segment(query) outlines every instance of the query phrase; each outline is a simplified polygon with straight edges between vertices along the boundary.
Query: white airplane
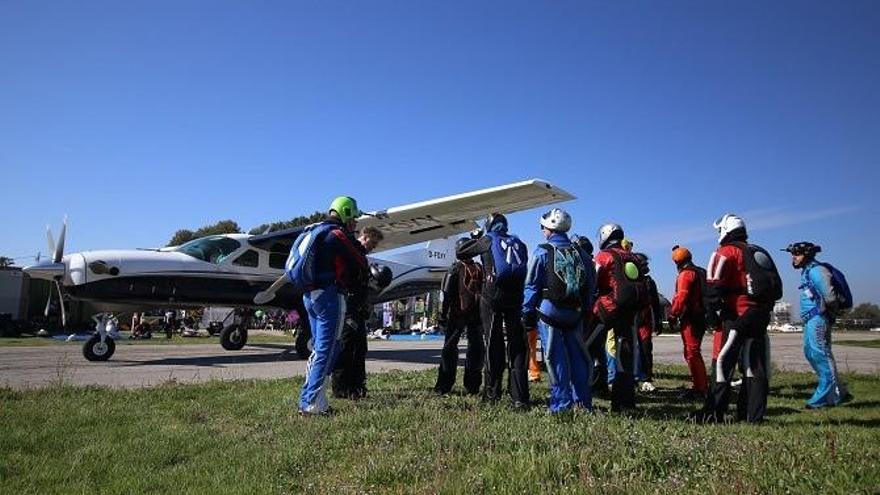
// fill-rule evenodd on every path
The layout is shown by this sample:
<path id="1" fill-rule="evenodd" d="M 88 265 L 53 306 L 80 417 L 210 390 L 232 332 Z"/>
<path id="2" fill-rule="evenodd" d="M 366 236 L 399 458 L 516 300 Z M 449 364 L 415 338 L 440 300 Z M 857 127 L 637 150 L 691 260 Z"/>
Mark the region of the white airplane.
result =
<path id="1" fill-rule="evenodd" d="M 52 281 L 59 298 L 89 301 L 103 311 L 142 310 L 149 308 L 191 308 L 211 306 L 298 308 L 302 301 L 285 282 L 284 267 L 291 245 L 304 227 L 298 227 L 259 235 L 231 234 L 203 237 L 178 246 L 158 249 L 88 251 L 64 255 L 66 218 L 56 245 L 50 230 L 47 234 L 52 259 L 23 269 L 30 277 Z M 429 240 L 425 249 L 370 258 L 370 262 L 389 267 L 392 272 L 392 283 L 371 297 L 374 304 L 438 289 L 446 268 L 454 261 L 453 242 L 447 238 L 472 230 L 478 221 L 492 212 L 510 213 L 573 199 L 573 195 L 541 179 L 525 181 L 411 204 L 365 214 L 358 219 L 358 227 L 376 227 L 385 234 L 379 249 L 385 251 Z M 83 352 L 88 360 L 101 361 L 109 359 L 115 351 L 114 341 L 104 331 L 106 321 L 97 323 L 97 333 L 84 343 Z M 221 345 L 228 350 L 240 350 L 247 342 L 247 322 L 240 317 L 221 331 Z M 64 304 L 60 304 L 63 325 L 66 321 Z"/>

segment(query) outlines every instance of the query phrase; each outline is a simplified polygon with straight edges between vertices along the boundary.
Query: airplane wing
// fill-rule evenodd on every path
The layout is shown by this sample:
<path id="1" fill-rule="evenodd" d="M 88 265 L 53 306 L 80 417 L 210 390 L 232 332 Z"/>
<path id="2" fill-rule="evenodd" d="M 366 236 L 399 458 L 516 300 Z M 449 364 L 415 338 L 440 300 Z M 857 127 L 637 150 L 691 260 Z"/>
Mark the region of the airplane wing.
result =
<path id="1" fill-rule="evenodd" d="M 448 237 L 472 230 L 476 226 L 475 222 L 484 218 L 490 213 L 495 212 L 506 214 L 573 199 L 573 195 L 539 178 L 420 202 L 365 214 L 358 219 L 358 228 L 370 226 L 378 228 L 385 236 L 378 248 L 383 251 L 417 243 Z M 288 249 L 304 227 L 295 227 L 279 231 L 250 237 L 247 241 L 252 245 L 276 251 Z"/>
<path id="2" fill-rule="evenodd" d="M 435 199 L 387 209 L 367 214 L 358 218 L 358 228 L 370 226 L 378 228 L 384 235 L 384 239 L 378 247 L 383 251 L 412 244 L 455 235 L 474 229 L 476 221 L 485 218 L 489 213 L 496 212 L 505 214 L 529 209 L 545 205 L 575 199 L 573 195 L 545 181 L 538 179 L 524 181 Z"/>

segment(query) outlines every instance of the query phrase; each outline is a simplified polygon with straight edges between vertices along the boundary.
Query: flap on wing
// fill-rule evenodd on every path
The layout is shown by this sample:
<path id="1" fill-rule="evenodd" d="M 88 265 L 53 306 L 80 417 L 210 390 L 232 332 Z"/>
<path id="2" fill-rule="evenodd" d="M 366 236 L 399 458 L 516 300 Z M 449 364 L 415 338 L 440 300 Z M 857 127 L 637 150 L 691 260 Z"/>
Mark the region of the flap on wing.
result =
<path id="1" fill-rule="evenodd" d="M 545 181 L 538 179 L 525 181 L 426 201 L 375 212 L 358 218 L 358 227 L 374 226 L 382 231 L 385 237 L 378 247 L 383 251 L 407 245 L 455 235 L 472 230 L 476 221 L 485 217 L 492 212 L 510 213 L 574 199 L 573 195 Z"/>

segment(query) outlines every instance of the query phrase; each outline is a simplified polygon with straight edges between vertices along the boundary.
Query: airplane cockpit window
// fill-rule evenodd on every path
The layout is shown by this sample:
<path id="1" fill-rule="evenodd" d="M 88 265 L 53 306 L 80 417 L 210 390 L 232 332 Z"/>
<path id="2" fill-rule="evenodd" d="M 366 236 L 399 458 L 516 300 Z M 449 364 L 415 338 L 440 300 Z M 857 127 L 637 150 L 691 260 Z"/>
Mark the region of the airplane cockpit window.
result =
<path id="1" fill-rule="evenodd" d="M 286 245 L 281 243 L 275 243 L 270 247 L 269 262 L 270 268 L 277 269 L 284 269 L 290 250 L 290 245 Z"/>
<path id="2" fill-rule="evenodd" d="M 257 251 L 251 249 L 242 254 L 233 261 L 233 265 L 248 267 L 252 267 L 256 268 L 259 264 L 259 255 Z"/>
<path id="3" fill-rule="evenodd" d="M 227 237 L 217 236 L 192 240 L 182 245 L 176 250 L 203 261 L 216 264 L 222 263 L 226 258 L 230 254 L 241 247 L 240 242 Z"/>

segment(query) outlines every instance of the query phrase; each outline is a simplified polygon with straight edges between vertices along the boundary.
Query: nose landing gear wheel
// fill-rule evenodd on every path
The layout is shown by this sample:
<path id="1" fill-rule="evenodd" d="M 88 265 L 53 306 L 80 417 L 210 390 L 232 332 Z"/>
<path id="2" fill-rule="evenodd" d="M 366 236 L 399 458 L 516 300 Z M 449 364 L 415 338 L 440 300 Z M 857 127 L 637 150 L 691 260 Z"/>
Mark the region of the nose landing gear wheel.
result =
<path id="1" fill-rule="evenodd" d="M 83 347 L 83 354 L 86 359 L 90 361 L 106 361 L 115 353 L 115 343 L 113 339 L 107 336 L 102 343 L 99 335 L 92 335 L 85 343 Z"/>
<path id="2" fill-rule="evenodd" d="M 233 325 L 223 329 L 220 335 L 220 342 L 222 347 L 227 350 L 239 350 L 243 348 L 247 341 L 248 335 L 247 330 L 237 325 Z"/>

